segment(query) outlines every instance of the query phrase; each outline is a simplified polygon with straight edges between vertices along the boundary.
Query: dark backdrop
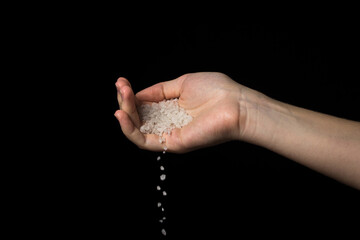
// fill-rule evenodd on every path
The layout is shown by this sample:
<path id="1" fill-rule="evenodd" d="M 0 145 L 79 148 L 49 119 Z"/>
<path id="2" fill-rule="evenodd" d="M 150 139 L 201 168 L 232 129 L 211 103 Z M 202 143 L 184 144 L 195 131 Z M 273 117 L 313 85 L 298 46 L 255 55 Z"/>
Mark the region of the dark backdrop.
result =
<path id="1" fill-rule="evenodd" d="M 41 154 L 47 161 L 41 161 L 39 178 L 31 193 L 40 207 L 45 228 L 50 230 L 50 235 L 66 235 L 75 229 L 75 236 L 91 235 L 132 236 L 126 239 L 137 239 L 141 237 L 155 238 L 160 236 L 159 212 L 156 206 L 158 198 L 156 187 L 159 181 L 159 169 L 156 161 L 157 153 L 140 150 L 125 138 L 113 114 L 118 109 L 115 85 L 116 79 L 122 75 L 130 80 L 135 92 L 158 82 L 173 79 L 185 73 L 204 71 L 217 71 L 225 73 L 238 82 L 276 99 L 324 113 L 359 121 L 358 109 L 360 90 L 356 83 L 359 77 L 354 60 L 359 52 L 355 23 L 347 19 L 322 18 L 305 21 L 305 19 L 255 20 L 207 18 L 200 21 L 178 21 L 169 23 L 167 19 L 135 21 L 119 14 L 118 16 L 97 16 L 85 17 L 65 25 L 60 21 L 53 22 L 44 41 L 50 46 L 44 56 L 47 77 L 57 91 L 48 90 L 52 97 L 47 108 L 52 115 L 47 117 L 47 136 L 57 139 L 45 145 L 49 150 Z M 250 236 L 282 236 L 286 237 L 331 234 L 355 231 L 353 223 L 358 217 L 359 192 L 283 157 L 262 148 L 241 142 L 230 142 L 221 145 L 180 155 L 167 153 L 164 157 L 167 176 L 166 227 L 169 239 L 190 239 L 194 237 L 206 238 L 212 236 L 233 237 Z M 47 56 L 55 57 L 61 60 L 47 62 Z M 37 194 L 46 195 L 40 201 Z"/>

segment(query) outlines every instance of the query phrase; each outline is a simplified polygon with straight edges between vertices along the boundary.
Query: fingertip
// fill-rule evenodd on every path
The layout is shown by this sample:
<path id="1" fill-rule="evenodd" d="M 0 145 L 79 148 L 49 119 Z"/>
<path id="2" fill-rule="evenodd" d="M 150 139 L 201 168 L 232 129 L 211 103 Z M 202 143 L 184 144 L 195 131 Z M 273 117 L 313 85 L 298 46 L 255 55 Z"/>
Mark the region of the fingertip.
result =
<path id="1" fill-rule="evenodd" d="M 119 77 L 117 80 L 117 82 L 126 81 L 128 82 L 128 80 L 124 77 Z"/>
<path id="2" fill-rule="evenodd" d="M 131 85 L 129 81 L 128 79 L 127 81 L 127 79 L 123 77 L 120 77 L 116 80 L 115 85 L 117 90 L 120 91 L 120 89 L 121 89 L 125 86 L 129 86 L 131 89 Z"/>
<path id="3" fill-rule="evenodd" d="M 124 134 L 127 135 L 133 132 L 135 128 L 135 127 L 130 117 L 125 111 L 121 110 L 117 110 L 115 113 L 115 116 L 119 122 L 121 128 Z"/>
<path id="4" fill-rule="evenodd" d="M 128 122 L 126 118 L 128 118 L 127 113 L 122 110 L 117 110 L 114 115 L 118 121 L 120 125 L 121 129 L 124 133 L 129 129 L 129 125 L 130 125 L 132 124 Z"/>
<path id="5" fill-rule="evenodd" d="M 124 123 L 126 120 L 127 117 L 128 119 L 128 115 L 125 111 L 121 110 L 117 110 L 114 115 L 115 115 L 115 117 L 119 120 L 120 124 Z"/>
<path id="6" fill-rule="evenodd" d="M 116 80 L 115 85 L 117 90 L 119 91 L 121 86 L 120 87 L 120 83 L 117 81 Z"/>
<path id="7" fill-rule="evenodd" d="M 123 133 L 128 139 L 139 147 L 139 148 L 154 151 L 163 151 L 163 147 L 162 146 L 159 142 L 159 137 L 156 135 L 152 134 L 148 134 L 144 135 L 138 128 L 136 128 L 129 116 L 125 111 L 121 110 L 117 110 L 114 114 L 115 116 L 118 120 L 120 124 L 121 129 Z"/>
<path id="8" fill-rule="evenodd" d="M 144 89 L 137 93 L 136 93 L 135 97 L 141 101 L 148 102 L 158 102 L 164 99 L 165 99 L 165 97 L 162 90 L 162 83 L 159 83 Z"/>
<path id="9" fill-rule="evenodd" d="M 118 119 L 116 120 L 120 121 L 121 115 L 122 110 L 121 112 L 121 110 L 117 110 L 114 114 L 114 116 Z"/>
<path id="10" fill-rule="evenodd" d="M 118 120 L 120 124 L 121 129 L 123 133 L 127 138 L 138 146 L 138 147 L 143 148 L 145 147 L 145 137 L 140 131 L 138 128 L 136 128 L 130 117 L 125 111 L 121 110 L 116 110 L 115 115 Z"/>
<path id="11" fill-rule="evenodd" d="M 129 80 L 124 77 L 119 77 L 116 82 L 117 83 L 115 83 L 118 88 L 120 89 L 122 86 L 127 85 L 131 87 L 131 85 L 129 81 Z"/>

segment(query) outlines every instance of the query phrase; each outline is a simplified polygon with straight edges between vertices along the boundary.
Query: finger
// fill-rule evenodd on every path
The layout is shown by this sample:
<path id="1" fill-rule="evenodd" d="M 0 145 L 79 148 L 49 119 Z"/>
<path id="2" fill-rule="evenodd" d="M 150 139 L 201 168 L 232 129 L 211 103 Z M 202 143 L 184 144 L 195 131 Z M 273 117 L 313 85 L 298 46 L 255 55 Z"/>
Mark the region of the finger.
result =
<path id="1" fill-rule="evenodd" d="M 138 128 L 136 128 L 134 124 L 131 120 L 129 116 L 125 111 L 121 110 L 117 110 L 115 113 L 115 116 L 119 122 L 121 127 L 122 131 L 127 138 L 134 143 L 140 147 L 144 146 L 145 144 L 145 138 L 144 134 L 141 133 Z"/>
<path id="2" fill-rule="evenodd" d="M 140 126 L 140 121 L 136 107 L 135 102 L 135 97 L 133 92 L 131 86 L 130 82 L 127 79 L 123 77 L 119 77 L 117 80 L 116 84 L 115 84 L 118 91 L 117 92 L 117 97 L 120 109 L 121 109 L 128 113 L 135 126 L 139 128 Z"/>
<path id="3" fill-rule="evenodd" d="M 118 78 L 115 84 L 117 91 L 117 98 L 120 110 L 121 108 L 121 107 L 123 100 L 122 102 L 121 89 L 122 87 L 127 86 L 131 87 L 130 83 L 126 78 L 122 77 Z"/>
<path id="4" fill-rule="evenodd" d="M 130 87 L 131 87 L 131 85 L 129 81 L 125 78 L 123 77 L 119 77 L 117 80 L 116 85 L 118 89 L 119 89 L 126 85 Z"/>
<path id="5" fill-rule="evenodd" d="M 141 133 L 139 129 L 135 127 L 129 116 L 125 111 L 121 110 L 118 110 L 115 112 L 115 116 L 119 122 L 122 130 L 124 134 L 128 139 L 139 147 L 143 149 L 145 149 L 155 151 L 161 151 L 164 149 L 159 141 L 159 136 L 152 134 L 145 134 Z"/>
<path id="6" fill-rule="evenodd" d="M 117 89 L 117 97 L 120 109 L 121 107 L 122 101 L 121 92 L 120 92 L 122 87 L 127 86 L 129 86 L 131 89 L 131 85 L 130 83 L 127 79 L 123 77 L 119 77 L 116 82 L 115 85 Z"/>
<path id="7" fill-rule="evenodd" d="M 135 97 L 133 92 L 131 88 L 127 85 L 126 85 L 122 87 L 120 91 L 122 100 L 121 109 L 127 113 L 132 121 L 138 129 L 139 127 L 140 129 L 140 119 L 137 110 L 135 102 Z"/>
<path id="8" fill-rule="evenodd" d="M 159 83 L 145 89 L 137 93 L 136 96 L 140 101 L 157 102 L 161 101 L 165 99 L 169 99 L 176 98 L 180 97 L 181 93 L 181 88 L 182 84 L 186 77 L 186 75 L 185 75 L 173 80 Z"/>

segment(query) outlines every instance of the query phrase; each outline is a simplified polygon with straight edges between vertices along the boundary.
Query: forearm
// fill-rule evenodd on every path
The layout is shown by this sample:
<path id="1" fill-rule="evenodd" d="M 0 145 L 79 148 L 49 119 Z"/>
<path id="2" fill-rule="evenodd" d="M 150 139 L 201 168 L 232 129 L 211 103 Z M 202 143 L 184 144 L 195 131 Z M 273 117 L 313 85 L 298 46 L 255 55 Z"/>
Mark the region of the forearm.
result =
<path id="1" fill-rule="evenodd" d="M 308 167 L 354 187 L 360 189 L 360 123 L 339 118 L 293 106 L 263 96 L 256 110 L 251 111 L 255 116 L 256 127 L 253 131 L 251 141 L 289 158 Z"/>

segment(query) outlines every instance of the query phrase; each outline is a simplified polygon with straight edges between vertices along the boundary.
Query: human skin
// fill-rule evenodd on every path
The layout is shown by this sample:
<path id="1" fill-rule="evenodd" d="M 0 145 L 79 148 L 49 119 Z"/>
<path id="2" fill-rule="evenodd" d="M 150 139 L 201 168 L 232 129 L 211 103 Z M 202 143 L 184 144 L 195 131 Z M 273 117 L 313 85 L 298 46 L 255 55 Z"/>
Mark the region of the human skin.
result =
<path id="1" fill-rule="evenodd" d="M 360 190 L 360 123 L 324 114 L 301 108 L 275 100 L 257 91 L 253 90 L 234 81 L 223 73 L 203 72 L 183 75 L 176 79 L 156 84 L 139 92 L 135 96 L 128 80 L 121 77 L 116 81 L 117 95 L 120 108 L 115 114 L 126 137 L 140 148 L 155 151 L 163 151 L 164 144 L 159 143 L 158 135 L 144 134 L 139 131 L 141 124 L 137 110 L 138 105 L 148 102 L 158 102 L 165 99 L 179 98 L 179 105 L 185 109 L 193 118 L 192 122 L 180 129 L 174 129 L 170 135 L 165 135 L 168 152 L 183 153 L 233 140 L 244 141 L 264 147 L 317 171 Z"/>

